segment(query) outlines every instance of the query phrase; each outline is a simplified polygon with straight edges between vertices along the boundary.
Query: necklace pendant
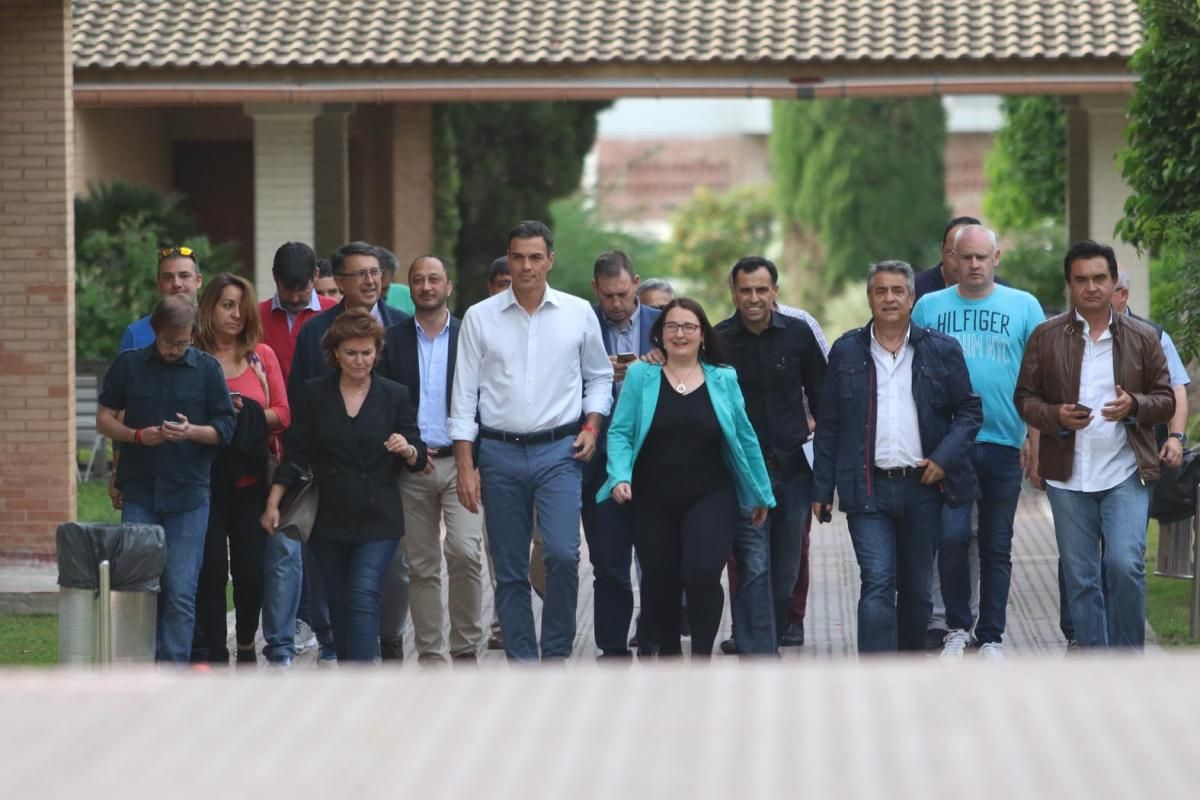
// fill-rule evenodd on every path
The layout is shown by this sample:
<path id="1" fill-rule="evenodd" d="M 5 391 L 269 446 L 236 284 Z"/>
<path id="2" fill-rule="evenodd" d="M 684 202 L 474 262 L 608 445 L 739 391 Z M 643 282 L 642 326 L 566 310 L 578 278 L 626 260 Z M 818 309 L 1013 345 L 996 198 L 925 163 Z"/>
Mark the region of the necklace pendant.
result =
<path id="1" fill-rule="evenodd" d="M 686 384 L 681 382 L 676 387 L 677 392 L 681 394 L 686 393 L 687 389 Z"/>

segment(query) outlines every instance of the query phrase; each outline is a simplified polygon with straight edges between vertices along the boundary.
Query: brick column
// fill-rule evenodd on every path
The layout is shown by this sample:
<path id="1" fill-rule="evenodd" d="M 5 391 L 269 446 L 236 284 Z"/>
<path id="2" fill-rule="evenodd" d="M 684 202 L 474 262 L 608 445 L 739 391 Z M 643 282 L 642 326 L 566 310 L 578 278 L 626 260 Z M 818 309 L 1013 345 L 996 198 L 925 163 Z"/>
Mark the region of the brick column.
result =
<path id="1" fill-rule="evenodd" d="M 433 245 L 435 207 L 432 132 L 432 106 L 425 104 L 399 104 L 393 107 L 392 168 L 392 241 L 388 246 L 397 256 L 403 270 L 417 256 L 429 252 Z M 438 254 L 445 258 L 449 254 Z"/>
<path id="2" fill-rule="evenodd" d="M 353 104 L 326 105 L 314 123 L 314 175 L 315 189 L 314 248 L 320 256 L 326 257 L 349 239 L 349 195 L 348 116 L 353 110 Z"/>
<path id="3" fill-rule="evenodd" d="M 54 553 L 54 530 L 58 523 L 72 519 L 76 512 L 74 401 L 74 285 L 72 177 L 72 80 L 69 3 L 64 0 L 0 0 L 0 285 L 4 285 L 0 303 L 0 556 L 11 558 L 48 557 Z"/>
<path id="4" fill-rule="evenodd" d="M 247 105 L 244 112 L 252 117 L 254 126 L 254 213 L 255 217 L 254 274 L 257 292 L 263 297 L 270 297 L 275 290 L 270 268 L 275 250 L 286 241 L 300 241 L 312 244 L 314 240 L 315 183 L 313 161 L 314 121 L 321 107 L 304 105 Z"/>

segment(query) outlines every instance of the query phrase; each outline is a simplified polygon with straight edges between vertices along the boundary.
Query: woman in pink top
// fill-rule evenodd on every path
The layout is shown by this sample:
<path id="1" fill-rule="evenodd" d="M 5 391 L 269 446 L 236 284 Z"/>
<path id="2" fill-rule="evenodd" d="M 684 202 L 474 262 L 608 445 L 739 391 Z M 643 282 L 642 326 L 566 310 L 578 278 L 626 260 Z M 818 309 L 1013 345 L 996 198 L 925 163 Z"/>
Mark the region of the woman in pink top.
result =
<path id="1" fill-rule="evenodd" d="M 233 439 L 213 462 L 212 495 L 203 564 L 198 583 L 196 624 L 192 660 L 228 664 L 226 612 L 226 584 L 232 568 L 238 663 L 256 663 L 255 640 L 261 610 L 267 647 L 263 650 L 269 661 L 289 663 L 294 655 L 294 617 L 299 595 L 299 568 L 285 569 L 281 586 L 279 565 L 299 553 L 284 542 L 270 542 L 258 520 L 270 485 L 269 466 L 277 460 L 279 436 L 291 421 L 285 383 L 274 351 L 262 341 L 262 326 L 252 284 L 238 276 L 222 272 L 210 281 L 200 299 L 194 345 L 216 359 L 222 367 L 238 419 Z"/>

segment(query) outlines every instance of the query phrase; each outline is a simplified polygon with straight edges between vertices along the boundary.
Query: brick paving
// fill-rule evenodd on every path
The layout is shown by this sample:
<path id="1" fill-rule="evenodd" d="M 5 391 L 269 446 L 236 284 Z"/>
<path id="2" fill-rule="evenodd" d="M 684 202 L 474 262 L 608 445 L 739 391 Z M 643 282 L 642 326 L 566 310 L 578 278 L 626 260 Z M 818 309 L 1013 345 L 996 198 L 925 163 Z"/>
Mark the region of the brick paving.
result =
<path id="1" fill-rule="evenodd" d="M 1012 656 L 1061 656 L 1066 646 L 1058 627 L 1057 553 L 1049 507 L 1044 494 L 1025 487 L 1016 515 L 1013 551 L 1013 571 L 1005 640 L 1006 652 Z M 784 659 L 844 659 L 856 655 L 856 610 L 859 575 L 844 516 L 836 511 L 832 523 L 813 528 L 811 547 L 811 584 L 806 624 L 806 645 L 798 648 L 783 648 Z M 572 661 L 591 661 L 598 655 L 592 635 L 592 578 L 584 541 L 581 561 L 577 636 Z M 483 651 L 480 662 L 487 664 L 504 664 L 503 652 Z M 407 635 L 405 669 L 416 668 L 410 628 Z M 729 636 L 730 619 L 727 601 L 719 639 Z M 491 618 L 491 592 L 485 591 L 484 620 Z M 297 660 L 301 665 L 315 662 L 315 651 L 308 651 Z M 1148 649 L 1155 649 L 1152 632 L 1147 628 Z M 540 602 L 534 597 L 535 616 L 540 612 Z"/>

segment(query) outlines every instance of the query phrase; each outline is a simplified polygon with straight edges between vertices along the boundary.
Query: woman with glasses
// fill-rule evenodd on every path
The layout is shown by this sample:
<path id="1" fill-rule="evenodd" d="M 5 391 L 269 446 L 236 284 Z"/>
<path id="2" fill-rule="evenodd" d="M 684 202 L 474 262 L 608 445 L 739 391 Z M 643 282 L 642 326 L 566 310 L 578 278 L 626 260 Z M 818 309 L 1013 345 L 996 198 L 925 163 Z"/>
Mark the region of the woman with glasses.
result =
<path id="1" fill-rule="evenodd" d="M 276 474 L 260 523 L 270 532 L 279 525 L 279 505 L 286 490 L 310 470 L 319 490 L 318 508 L 309 543 L 327 593 L 338 661 L 370 662 L 375 659 L 379 642 L 379 613 L 382 582 L 404 532 L 404 514 L 398 481 L 400 468 L 421 472 L 427 461 L 426 447 L 420 438 L 415 409 L 405 385 L 372 374 L 384 342 L 384 328 L 364 307 L 344 311 L 331 323 L 321 342 L 332 373 L 306 381 L 293 396 L 294 420 L 285 437 L 285 459 Z"/>
<path id="2" fill-rule="evenodd" d="M 758 441 L 744 409 L 744 401 L 733 369 L 721 366 L 720 344 L 700 304 L 686 297 L 670 301 L 651 329 L 651 341 L 666 354 L 664 365 L 637 362 L 628 369 L 608 432 L 608 480 L 596 497 L 599 503 L 611 496 L 617 503 L 632 502 L 635 547 L 644 573 L 645 603 L 649 618 L 657 624 L 661 655 L 681 654 L 681 593 L 686 590 L 693 656 L 710 656 L 723 611 L 724 593 L 719 581 L 739 523 L 739 506 L 751 508 L 757 525 L 775 503 Z"/>
<path id="3" fill-rule="evenodd" d="M 238 420 L 231 443 L 213 460 L 212 490 L 204 559 L 197 590 L 197 620 L 193 659 L 228 665 L 225 585 L 232 570 L 238 663 L 256 664 L 255 640 L 261 610 L 266 644 L 264 654 L 271 663 L 288 663 L 294 656 L 294 620 L 299 597 L 298 550 L 284 542 L 270 542 L 258 522 L 269 486 L 268 468 L 273 447 L 278 454 L 278 437 L 289 424 L 291 417 L 282 371 L 272 348 L 262 342 L 262 327 L 254 289 L 246 279 L 223 272 L 210 281 L 199 301 L 195 339 L 197 348 L 210 354 L 220 363 Z"/>

